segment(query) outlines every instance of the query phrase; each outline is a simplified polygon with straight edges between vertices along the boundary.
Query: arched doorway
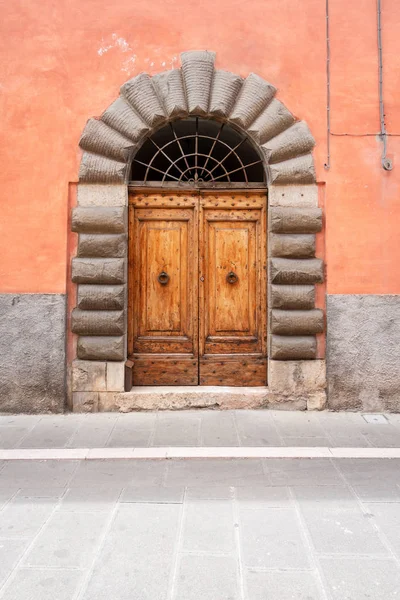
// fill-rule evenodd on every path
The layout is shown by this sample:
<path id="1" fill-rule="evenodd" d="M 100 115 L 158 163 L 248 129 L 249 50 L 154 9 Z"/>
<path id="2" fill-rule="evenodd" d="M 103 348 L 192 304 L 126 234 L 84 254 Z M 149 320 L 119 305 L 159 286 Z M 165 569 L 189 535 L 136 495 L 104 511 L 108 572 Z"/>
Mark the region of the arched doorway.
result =
<path id="1" fill-rule="evenodd" d="M 212 185 L 214 206 L 208 209 L 221 210 L 218 194 L 233 193 L 235 202 L 246 204 L 250 194 L 262 193 L 266 211 L 266 188 L 268 192 L 268 275 L 260 301 L 269 321 L 265 355 L 268 359 L 268 380 L 272 391 L 278 384 L 280 395 L 290 401 L 294 387 L 285 389 L 283 361 L 288 361 L 287 369 L 297 373 L 311 370 L 311 360 L 320 374 L 322 363 L 317 358 L 316 335 L 323 330 L 323 312 L 315 307 L 315 285 L 323 281 L 323 263 L 315 255 L 315 234 L 322 228 L 322 214 L 318 204 L 312 155 L 314 141 L 306 124 L 296 119 L 275 96 L 276 88 L 255 74 L 245 78 L 214 68 L 215 55 L 211 52 L 187 52 L 182 55 L 182 67 L 152 77 L 142 74 L 123 84 L 120 97 L 98 118 L 89 120 L 79 143 L 83 150 L 78 191 L 78 206 L 73 213 L 72 228 L 79 234 L 78 255 L 72 262 L 72 279 L 78 286 L 78 301 L 72 315 L 72 331 L 78 335 L 76 373 L 72 387 L 74 392 L 102 390 L 97 396 L 98 410 L 105 410 L 119 400 L 115 394 L 123 392 L 123 371 L 132 367 L 133 360 L 126 362 L 129 351 L 128 330 L 129 312 L 127 288 L 128 258 L 128 192 L 141 191 L 144 210 L 150 192 L 159 192 L 161 203 L 175 185 L 174 193 L 187 196 L 190 189 L 199 214 L 209 192 L 207 186 Z M 319 376 L 317 382 L 301 388 L 301 404 L 322 385 Z M 189 147 L 180 151 L 176 138 L 182 137 L 178 129 L 189 125 L 193 129 L 184 143 Z M 95 382 L 82 385 L 79 380 L 82 370 L 87 371 L 86 379 Z M 229 147 L 229 157 L 221 153 L 221 141 Z M 132 171 L 140 184 L 130 186 Z M 117 371 L 118 384 L 109 384 Z M 174 147 L 171 156 L 165 149 Z M 164 277 L 162 268 L 156 277 Z M 306 378 L 295 376 L 300 383 Z M 199 230 L 205 223 L 198 221 Z M 255 160 L 247 159 L 253 153 Z"/>
<path id="2" fill-rule="evenodd" d="M 266 219 L 267 201 L 263 159 L 245 134 L 225 123 L 196 116 L 170 122 L 148 137 L 133 159 L 129 200 L 129 247 L 128 358 L 133 362 L 132 385 L 210 385 L 261 386 L 267 384 Z"/>

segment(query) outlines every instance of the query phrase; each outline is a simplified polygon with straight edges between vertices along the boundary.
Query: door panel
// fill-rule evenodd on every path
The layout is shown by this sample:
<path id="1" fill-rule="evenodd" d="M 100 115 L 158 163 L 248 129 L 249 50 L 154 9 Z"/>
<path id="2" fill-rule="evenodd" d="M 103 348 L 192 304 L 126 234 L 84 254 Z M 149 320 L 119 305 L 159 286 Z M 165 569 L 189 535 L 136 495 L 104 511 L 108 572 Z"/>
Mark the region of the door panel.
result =
<path id="1" fill-rule="evenodd" d="M 189 194 L 166 192 L 130 195 L 129 294 L 129 331 L 128 344 L 129 356 L 133 361 L 133 385 L 265 385 L 267 369 L 266 350 L 266 198 L 264 193 L 214 193 L 193 191 Z"/>
<path id="2" fill-rule="evenodd" d="M 180 208 L 173 199 L 168 201 L 168 208 L 139 208 L 133 203 L 130 208 L 131 233 L 130 254 L 131 273 L 130 304 L 131 308 L 129 312 L 132 323 L 132 338 L 130 342 L 130 352 L 134 361 L 133 372 L 133 385 L 196 385 L 198 381 L 198 355 L 197 250 L 197 207 Z"/>
<path id="3" fill-rule="evenodd" d="M 252 197 L 250 202 L 239 195 L 203 195 L 201 200 L 200 221 L 200 267 L 201 271 L 200 306 L 200 383 L 204 385 L 265 385 L 267 368 L 266 359 L 266 247 L 265 196 Z"/>

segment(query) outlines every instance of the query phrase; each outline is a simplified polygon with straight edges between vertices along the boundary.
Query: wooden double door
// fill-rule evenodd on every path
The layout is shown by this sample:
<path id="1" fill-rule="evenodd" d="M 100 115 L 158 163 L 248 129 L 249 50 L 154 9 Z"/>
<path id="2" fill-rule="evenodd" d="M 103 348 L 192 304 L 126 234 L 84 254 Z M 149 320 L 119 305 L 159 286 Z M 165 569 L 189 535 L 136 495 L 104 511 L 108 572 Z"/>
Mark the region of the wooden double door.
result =
<path id="1" fill-rule="evenodd" d="M 156 192 L 136 192 L 130 194 L 129 203 L 129 293 L 128 340 L 129 358 L 133 361 L 132 377 L 133 385 L 208 385 L 261 386 L 267 383 L 266 337 L 267 308 L 266 293 L 266 193 L 206 192 L 173 193 L 165 191 Z"/>

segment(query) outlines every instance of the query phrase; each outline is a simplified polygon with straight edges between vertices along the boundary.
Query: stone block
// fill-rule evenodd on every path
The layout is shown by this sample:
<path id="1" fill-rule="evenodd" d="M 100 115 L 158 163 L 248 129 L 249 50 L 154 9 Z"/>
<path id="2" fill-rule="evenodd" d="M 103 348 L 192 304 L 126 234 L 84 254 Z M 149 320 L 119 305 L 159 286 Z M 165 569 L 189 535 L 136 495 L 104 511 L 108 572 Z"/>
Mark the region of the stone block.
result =
<path id="1" fill-rule="evenodd" d="M 270 250 L 269 255 L 273 257 L 294 258 L 311 258 L 315 257 L 315 235 L 309 234 L 282 234 L 272 233 L 269 237 L 269 246 Z"/>
<path id="2" fill-rule="evenodd" d="M 134 143 L 128 139 L 99 119 L 92 118 L 88 120 L 79 142 L 79 146 L 84 150 L 91 153 L 103 156 L 122 163 L 129 161 L 136 147 Z"/>
<path id="3" fill-rule="evenodd" d="M 162 123 L 166 117 L 164 110 L 161 104 L 149 75 L 145 73 L 141 73 L 126 82 L 120 89 L 121 96 L 124 97 L 150 128 L 156 127 Z"/>
<path id="4" fill-rule="evenodd" d="M 315 144 L 315 141 L 307 125 L 303 120 L 295 123 L 281 133 L 264 144 L 261 147 L 266 159 L 270 164 L 277 163 L 311 152 Z"/>
<path id="5" fill-rule="evenodd" d="M 125 362 L 107 362 L 106 369 L 106 387 L 107 391 L 118 392 L 124 392 L 125 368 Z"/>
<path id="6" fill-rule="evenodd" d="M 268 193 L 268 201 L 270 207 L 318 207 L 318 186 L 315 184 L 300 185 L 274 185 L 269 188 Z"/>
<path id="7" fill-rule="evenodd" d="M 78 308 L 84 310 L 123 310 L 125 297 L 125 285 L 89 285 L 81 284 L 78 286 L 77 305 Z"/>
<path id="8" fill-rule="evenodd" d="M 184 85 L 186 91 L 189 113 L 199 115 L 206 115 L 208 110 L 211 86 L 214 70 L 215 53 L 206 51 L 189 51 L 181 54 L 182 70 Z"/>
<path id="9" fill-rule="evenodd" d="M 128 202 L 128 189 L 126 185 L 113 185 L 91 184 L 79 183 L 77 187 L 77 202 L 79 207 L 117 207 L 126 206 Z"/>
<path id="10" fill-rule="evenodd" d="M 81 336 L 78 338 L 77 351 L 77 355 L 79 359 L 97 361 L 122 361 L 125 357 L 125 340 L 124 336 Z"/>
<path id="11" fill-rule="evenodd" d="M 229 72 L 220 70 L 215 70 L 213 79 L 209 109 L 209 113 L 216 117 L 223 118 L 228 118 L 243 83 L 243 79 L 239 76 Z"/>
<path id="12" fill-rule="evenodd" d="M 73 392 L 72 397 L 72 409 L 74 413 L 90 413 L 98 411 L 98 392 Z"/>
<path id="13" fill-rule="evenodd" d="M 324 268 L 323 261 L 317 258 L 309 259 L 298 259 L 272 258 L 270 261 L 270 279 L 271 283 L 280 284 L 291 284 L 298 285 L 322 283 L 324 279 Z"/>
<path id="14" fill-rule="evenodd" d="M 123 206 L 79 206 L 73 209 L 72 214 L 71 230 L 78 233 L 101 233 L 105 234 L 118 233 L 125 233 L 127 230 L 127 209 Z"/>
<path id="15" fill-rule="evenodd" d="M 320 208 L 296 207 L 271 207 L 269 211 L 270 228 L 272 232 L 279 233 L 298 233 L 307 234 L 320 232 L 322 228 L 322 211 Z"/>
<path id="16" fill-rule="evenodd" d="M 102 258 L 74 258 L 72 261 L 72 281 L 76 283 L 97 284 L 122 284 L 125 280 L 125 261 L 121 258 L 110 259 Z"/>
<path id="17" fill-rule="evenodd" d="M 124 258 L 127 252 L 127 242 L 125 234 L 79 234 L 79 239 L 77 256 L 86 258 L 90 257 L 105 258 Z"/>
<path id="18" fill-rule="evenodd" d="M 270 328 L 273 334 L 294 336 L 292 335 L 312 335 L 318 333 L 322 333 L 324 329 L 324 316 L 323 311 L 319 309 L 305 310 L 286 310 L 274 309 L 271 311 Z"/>
<path id="19" fill-rule="evenodd" d="M 270 358 L 281 361 L 294 360 L 304 360 L 315 359 L 317 349 L 315 336 L 290 336 L 270 335 Z"/>
<path id="20" fill-rule="evenodd" d="M 316 392 L 314 394 L 310 394 L 307 398 L 307 410 L 314 410 L 319 411 L 323 410 L 327 408 L 327 397 L 326 392 L 325 390 Z M 313 362 L 318 362 L 317 360 Z"/>
<path id="21" fill-rule="evenodd" d="M 313 158 L 311 154 L 307 154 L 278 163 L 269 165 L 268 170 L 269 175 L 268 180 L 270 186 L 274 184 L 282 185 L 287 184 L 308 184 L 315 183 L 316 179 Z"/>
<path id="22" fill-rule="evenodd" d="M 295 394 L 302 395 L 325 390 L 326 384 L 326 364 L 324 360 L 308 360 L 290 361 L 270 360 L 268 366 L 268 386 L 272 393 Z"/>
<path id="23" fill-rule="evenodd" d="M 254 73 L 250 73 L 244 82 L 231 114 L 229 120 L 243 129 L 247 129 L 264 109 L 272 100 L 276 92 L 276 88 L 272 85 Z"/>
<path id="24" fill-rule="evenodd" d="M 118 97 L 106 110 L 101 117 L 101 120 L 109 126 L 120 133 L 127 138 L 135 142 L 139 142 L 148 132 L 149 128 L 123 97 Z"/>
<path id="25" fill-rule="evenodd" d="M 97 154 L 93 154 L 88 152 L 84 152 L 81 160 L 79 172 L 79 182 L 92 183 L 102 183 L 106 184 L 121 183 L 125 182 L 128 170 L 128 163 L 119 162 Z"/>
<path id="26" fill-rule="evenodd" d="M 124 334 L 125 326 L 125 320 L 124 311 L 84 311 L 76 308 L 72 311 L 71 324 L 71 328 L 74 333 L 85 336 L 90 335 L 97 336 L 120 336 Z"/>
<path id="27" fill-rule="evenodd" d="M 269 292 L 269 306 L 272 308 L 297 310 L 300 309 L 306 310 L 314 308 L 315 300 L 315 286 L 311 285 L 271 285 Z"/>
<path id="28" fill-rule="evenodd" d="M 152 81 L 158 95 L 162 102 L 166 112 L 169 118 L 181 118 L 187 116 L 188 110 L 182 78 L 182 73 L 181 69 L 172 69 L 152 76 Z"/>
<path id="29" fill-rule="evenodd" d="M 248 128 L 247 132 L 260 146 L 272 138 L 273 138 L 288 128 L 294 123 L 295 119 L 293 115 L 289 111 L 280 101 L 274 98 L 264 110 Z"/>
<path id="30" fill-rule="evenodd" d="M 101 362 L 82 360 L 74 360 L 72 366 L 72 392 L 87 391 L 106 391 L 106 362 Z"/>

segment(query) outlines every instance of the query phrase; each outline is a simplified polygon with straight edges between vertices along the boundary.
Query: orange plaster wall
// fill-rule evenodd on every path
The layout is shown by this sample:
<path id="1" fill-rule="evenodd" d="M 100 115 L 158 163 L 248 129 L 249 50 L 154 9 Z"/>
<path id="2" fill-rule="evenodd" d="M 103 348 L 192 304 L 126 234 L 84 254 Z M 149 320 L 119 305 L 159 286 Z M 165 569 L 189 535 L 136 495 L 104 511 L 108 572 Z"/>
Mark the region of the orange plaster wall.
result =
<path id="1" fill-rule="evenodd" d="M 326 172 L 326 121 L 325 2 L 314 0 L 298 2 L 291 0 L 203 0 L 118 0 L 108 3 L 98 0 L 18 0 L 3 5 L 0 26 L 0 129 L 1 201 L 0 226 L 0 292 L 21 293 L 65 293 L 66 278 L 69 182 L 77 181 L 80 153 L 77 141 L 88 117 L 99 115 L 117 97 L 120 84 L 142 71 L 155 73 L 179 64 L 179 52 L 191 49 L 208 49 L 217 51 L 217 66 L 245 75 L 254 70 L 279 88 L 278 96 L 296 116 L 307 121 L 317 141 L 315 155 L 318 181 L 325 182 L 327 286 L 328 293 L 400 293 L 398 226 L 400 219 L 400 164 L 395 164 L 400 149 L 400 138 L 390 137 L 388 145 L 395 167 L 391 173 L 384 172 L 380 165 L 381 143 L 373 137 L 331 137 L 331 169 Z M 379 129 L 376 28 L 376 5 L 370 0 L 331 0 L 332 131 L 338 133 L 377 133 Z M 400 112 L 397 107 L 400 88 L 400 6 L 396 0 L 383 0 L 383 28 L 385 97 L 388 131 L 400 134 Z"/>

